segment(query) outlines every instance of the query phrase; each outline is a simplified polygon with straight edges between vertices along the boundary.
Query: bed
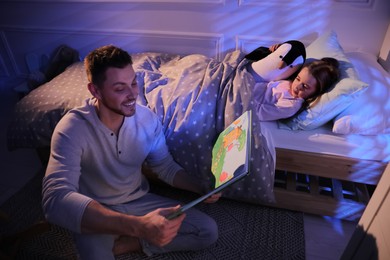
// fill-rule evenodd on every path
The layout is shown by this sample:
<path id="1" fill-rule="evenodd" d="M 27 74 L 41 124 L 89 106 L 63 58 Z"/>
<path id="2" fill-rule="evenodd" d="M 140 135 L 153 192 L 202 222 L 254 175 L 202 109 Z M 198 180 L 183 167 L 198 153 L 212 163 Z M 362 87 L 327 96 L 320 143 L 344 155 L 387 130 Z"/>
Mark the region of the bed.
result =
<path id="1" fill-rule="evenodd" d="M 390 84 L 389 74 L 376 62 L 376 58 L 369 54 L 354 52 L 344 52 L 333 31 L 328 31 L 306 46 L 308 58 L 335 57 L 341 62 L 342 80 L 311 107 L 294 117 L 284 121 L 260 122 L 255 116 L 253 123 L 251 174 L 247 178 L 224 191 L 224 197 L 252 203 L 258 203 L 316 214 L 354 220 L 360 217 L 390 158 L 389 102 Z M 237 117 L 253 106 L 252 92 L 253 78 L 246 70 L 247 62 L 244 51 L 236 50 L 227 53 L 222 61 L 198 54 L 184 55 L 152 52 L 132 53 L 140 94 L 138 102 L 151 108 L 161 119 L 169 148 L 174 158 L 190 173 L 212 185 L 213 180 L 210 173 L 212 146 L 218 134 Z M 70 109 L 81 104 L 90 95 L 86 87 L 87 81 L 82 62 L 76 62 L 55 78 L 30 92 L 17 103 L 14 116 L 8 127 L 7 142 L 9 150 L 21 148 L 36 148 L 43 160 L 47 159 L 51 136 L 55 126 L 64 114 Z M 375 114 L 370 114 L 362 109 L 363 105 Z"/>

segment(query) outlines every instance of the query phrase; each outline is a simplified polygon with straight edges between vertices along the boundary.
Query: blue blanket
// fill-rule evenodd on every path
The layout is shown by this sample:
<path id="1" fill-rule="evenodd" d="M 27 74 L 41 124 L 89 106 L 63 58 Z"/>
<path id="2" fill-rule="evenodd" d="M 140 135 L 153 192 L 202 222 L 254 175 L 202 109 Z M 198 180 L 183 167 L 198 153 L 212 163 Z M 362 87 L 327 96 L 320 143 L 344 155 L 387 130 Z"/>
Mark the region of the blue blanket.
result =
<path id="1" fill-rule="evenodd" d="M 200 181 L 206 181 L 211 188 L 215 180 L 211 172 L 212 149 L 218 135 L 222 131 L 244 112 L 251 109 L 253 104 L 252 93 L 254 79 L 246 69 L 247 61 L 239 50 L 227 54 L 222 62 L 200 55 L 195 54 L 182 57 L 173 55 L 154 53 L 134 55 L 135 62 L 134 67 L 138 75 L 138 83 L 142 91 L 140 100 L 157 114 L 163 124 L 168 145 L 174 158 L 190 173 L 197 176 Z M 270 152 L 273 147 L 268 147 L 264 136 L 261 131 L 261 126 L 255 112 L 253 113 L 252 146 L 250 173 L 244 180 L 224 190 L 223 195 L 225 197 L 252 202 L 273 202 L 274 162 Z"/>

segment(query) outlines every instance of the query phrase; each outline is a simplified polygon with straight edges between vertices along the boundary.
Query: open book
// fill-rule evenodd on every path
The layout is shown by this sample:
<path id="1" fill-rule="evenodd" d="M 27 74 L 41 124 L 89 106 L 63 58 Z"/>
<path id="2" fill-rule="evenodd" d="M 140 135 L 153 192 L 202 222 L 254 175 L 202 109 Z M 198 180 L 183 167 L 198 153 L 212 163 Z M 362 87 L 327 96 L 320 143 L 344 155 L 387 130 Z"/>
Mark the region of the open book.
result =
<path id="1" fill-rule="evenodd" d="M 249 161 L 251 149 L 251 121 L 252 115 L 250 110 L 245 112 L 231 124 L 222 132 L 220 134 L 212 150 L 212 163 L 211 170 L 215 178 L 215 189 L 195 200 L 183 206 L 177 211 L 172 214 L 167 216 L 168 219 L 173 219 L 192 207 L 203 201 L 212 195 L 219 192 L 223 189 L 240 180 L 249 174 Z"/>

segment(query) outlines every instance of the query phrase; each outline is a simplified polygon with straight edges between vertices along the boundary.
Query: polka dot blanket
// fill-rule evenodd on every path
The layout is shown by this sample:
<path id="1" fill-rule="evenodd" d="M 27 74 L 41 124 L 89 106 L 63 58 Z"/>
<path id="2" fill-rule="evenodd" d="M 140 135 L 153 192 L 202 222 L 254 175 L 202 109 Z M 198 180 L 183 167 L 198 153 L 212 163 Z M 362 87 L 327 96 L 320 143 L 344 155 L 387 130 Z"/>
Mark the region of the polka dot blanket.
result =
<path id="1" fill-rule="evenodd" d="M 239 50 L 228 54 L 222 62 L 197 54 L 181 57 L 177 55 L 167 55 L 155 53 L 140 57 L 135 56 L 135 69 L 138 74 L 138 83 L 144 93 L 144 98 L 140 99 L 143 104 L 149 106 L 160 118 L 164 128 L 168 145 L 174 158 L 190 173 L 195 175 L 201 180 L 206 180 L 210 185 L 214 183 L 214 178 L 211 172 L 212 149 L 218 135 L 222 131 L 244 112 L 253 107 L 252 88 L 255 83 L 253 78 L 246 69 L 247 61 Z M 223 191 L 223 196 L 251 202 L 269 202 L 273 201 L 274 162 L 269 150 L 274 147 L 267 147 L 267 143 L 261 131 L 261 127 L 256 115 L 253 112 L 252 147 L 250 174 L 246 178 Z"/>

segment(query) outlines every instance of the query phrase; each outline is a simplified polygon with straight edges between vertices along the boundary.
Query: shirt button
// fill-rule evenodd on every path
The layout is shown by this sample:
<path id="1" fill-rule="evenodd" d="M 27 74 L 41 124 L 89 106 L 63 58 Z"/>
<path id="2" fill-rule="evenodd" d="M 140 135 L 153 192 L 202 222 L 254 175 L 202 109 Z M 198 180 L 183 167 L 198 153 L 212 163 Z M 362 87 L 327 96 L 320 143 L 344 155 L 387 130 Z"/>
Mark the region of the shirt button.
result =
<path id="1" fill-rule="evenodd" d="M 114 133 L 111 133 L 111 136 L 114 136 Z"/>

